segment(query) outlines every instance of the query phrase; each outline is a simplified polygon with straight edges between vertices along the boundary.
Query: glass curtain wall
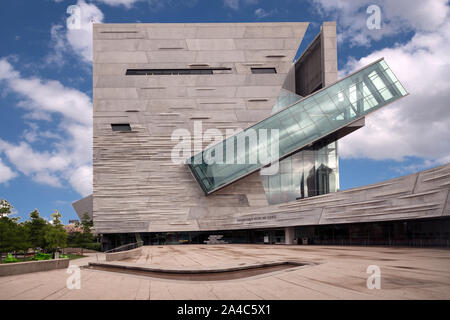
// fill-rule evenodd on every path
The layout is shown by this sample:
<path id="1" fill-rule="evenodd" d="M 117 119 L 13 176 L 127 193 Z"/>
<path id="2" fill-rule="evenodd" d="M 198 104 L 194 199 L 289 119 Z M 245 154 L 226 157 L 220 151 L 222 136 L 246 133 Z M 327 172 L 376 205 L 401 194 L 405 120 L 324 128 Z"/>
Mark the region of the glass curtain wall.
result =
<path id="1" fill-rule="evenodd" d="M 338 160 L 336 142 L 327 144 L 316 144 L 310 148 L 305 149 L 290 156 L 280 161 L 279 166 L 280 169 L 278 173 L 273 175 L 260 175 L 269 205 L 292 201 L 299 199 L 338 191 Z"/>
<path id="2" fill-rule="evenodd" d="M 408 94 L 382 58 L 381 59 L 336 83 L 317 92 L 282 110 L 268 118 L 212 147 L 206 149 L 190 158 L 188 162 L 191 171 L 206 194 L 210 194 L 230 183 L 245 176 L 278 159 L 283 158 L 317 141 L 374 111 Z M 257 143 L 249 143 L 243 152 L 235 152 L 238 140 L 249 141 L 249 133 L 260 132 L 260 128 L 267 131 L 269 136 L 266 140 L 258 138 Z M 228 163 L 209 162 L 210 156 L 218 151 L 226 155 L 228 151 L 233 153 L 234 162 Z M 249 161 L 242 163 L 242 159 L 249 159 L 261 154 L 268 155 L 269 163 Z M 278 143 L 278 155 L 276 160 L 271 146 L 276 144 L 275 138 Z M 272 129 L 279 130 L 279 135 L 269 134 Z"/>

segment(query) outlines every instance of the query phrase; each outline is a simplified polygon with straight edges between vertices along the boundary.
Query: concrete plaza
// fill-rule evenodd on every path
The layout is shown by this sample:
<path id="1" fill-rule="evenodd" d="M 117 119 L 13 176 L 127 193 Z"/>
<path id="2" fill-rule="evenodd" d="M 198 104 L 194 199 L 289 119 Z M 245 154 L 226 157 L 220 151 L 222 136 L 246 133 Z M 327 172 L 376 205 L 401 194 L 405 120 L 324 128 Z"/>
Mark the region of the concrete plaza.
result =
<path id="1" fill-rule="evenodd" d="M 160 279 L 139 275 L 128 274 L 84 268 L 90 262 L 105 260 L 104 254 L 92 254 L 88 257 L 71 261 L 71 265 L 81 266 L 81 289 L 66 289 L 66 281 L 69 276 L 64 269 L 4 277 L 0 277 L 0 299 L 180 299 L 450 299 L 450 250 L 421 248 L 361 247 L 260 245 L 169 245 L 165 246 L 145 246 L 140 257 L 125 261 L 123 263 L 171 269 L 176 268 L 219 268 L 279 260 L 294 260 L 313 263 L 313 265 L 273 272 L 240 279 L 215 281 L 193 281 Z M 366 282 L 369 276 L 366 272 L 368 265 L 378 265 L 381 270 L 381 289 L 367 289 Z"/>

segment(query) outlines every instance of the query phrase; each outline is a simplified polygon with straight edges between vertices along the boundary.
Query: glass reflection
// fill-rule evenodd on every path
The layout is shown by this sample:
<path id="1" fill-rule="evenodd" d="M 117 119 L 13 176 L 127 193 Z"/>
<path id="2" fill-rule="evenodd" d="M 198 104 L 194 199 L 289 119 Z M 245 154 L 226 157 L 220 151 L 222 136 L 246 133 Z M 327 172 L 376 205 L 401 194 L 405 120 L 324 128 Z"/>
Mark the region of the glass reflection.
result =
<path id="1" fill-rule="evenodd" d="M 338 166 L 337 145 L 336 141 L 325 145 L 320 143 L 316 144 L 311 147 L 298 152 L 280 161 L 279 165 L 280 167 L 278 174 L 267 176 L 261 175 L 261 179 L 264 187 L 269 205 L 292 201 L 299 199 L 328 193 L 337 191 L 338 187 Z"/>
<path id="2" fill-rule="evenodd" d="M 384 61 L 379 60 L 348 77 L 305 98 L 292 105 L 282 109 L 268 118 L 245 130 L 237 135 L 245 135 L 247 131 L 262 129 L 275 129 L 279 130 L 279 158 L 283 158 L 330 134 L 373 111 L 407 94 L 405 90 Z M 254 153 L 269 154 L 270 150 L 263 150 L 275 144 L 270 136 L 267 141 L 260 142 L 255 146 L 244 151 L 234 153 L 234 163 L 221 164 L 217 163 L 207 164 L 204 160 L 204 155 L 208 153 L 208 149 L 194 156 L 188 160 L 188 164 L 195 177 L 206 194 L 213 192 L 231 182 L 259 169 L 267 164 L 259 162 L 241 164 L 239 160 Z M 328 162 L 324 160 L 323 166 L 315 165 L 312 173 L 300 179 L 305 186 L 303 191 L 307 190 L 309 194 L 334 187 L 322 177 L 330 176 Z M 297 98 L 284 92 L 275 109 L 284 107 L 284 104 Z M 232 142 L 236 142 L 236 137 L 231 137 L 221 142 L 226 157 L 225 145 Z M 268 185 L 275 184 L 281 185 L 281 180 L 277 182 L 267 181 Z M 199 156 L 203 163 L 197 163 L 193 160 Z M 321 161 L 318 153 L 314 158 L 314 161 Z M 311 176 L 319 176 L 312 180 Z M 321 186 L 315 186 L 321 182 Z"/>

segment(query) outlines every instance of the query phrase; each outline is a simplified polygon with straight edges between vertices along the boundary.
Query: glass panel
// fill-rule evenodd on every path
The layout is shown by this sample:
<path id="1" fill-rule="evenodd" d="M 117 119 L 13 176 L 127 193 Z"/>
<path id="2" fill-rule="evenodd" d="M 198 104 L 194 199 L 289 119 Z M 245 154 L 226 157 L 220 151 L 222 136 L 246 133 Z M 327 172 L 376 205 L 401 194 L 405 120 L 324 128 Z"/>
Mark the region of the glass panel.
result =
<path id="1" fill-rule="evenodd" d="M 282 88 L 275 104 L 272 110 L 272 114 L 277 112 L 285 108 L 302 99 L 302 97 L 288 90 Z"/>
<path id="2" fill-rule="evenodd" d="M 336 141 L 326 145 L 320 142 L 315 144 L 311 147 L 295 153 L 279 162 L 280 168 L 279 173 L 271 176 L 261 176 L 268 203 L 272 205 L 285 202 L 293 201 L 300 198 L 338 191 L 338 182 L 337 178 L 338 172 Z M 271 187 L 269 187 L 268 181 L 272 181 Z M 274 185 L 279 182 L 281 186 Z"/>
<path id="3" fill-rule="evenodd" d="M 189 158 L 188 165 L 206 194 L 210 193 L 233 181 L 261 168 L 269 162 L 262 161 L 269 158 L 260 155 L 276 156 L 278 151 L 278 158 L 285 157 L 330 134 L 353 121 L 407 94 L 404 89 L 398 81 L 392 83 L 396 77 L 391 75 L 391 72 L 385 61 L 381 60 L 362 69 L 351 76 L 321 90 L 274 114 L 270 117 L 236 135 L 256 134 L 258 138 L 256 143 L 243 146 L 236 152 L 236 163 L 195 163 L 196 156 Z M 330 191 L 332 187 L 328 179 L 330 167 L 321 160 L 315 160 L 318 172 L 311 177 L 311 172 L 304 172 L 303 183 L 309 188 L 302 191 L 317 194 Z M 270 188 L 281 189 L 279 176 L 277 182 L 273 181 L 269 178 L 268 184 Z M 292 185 L 292 178 L 285 177 L 283 181 Z M 266 129 L 267 139 L 263 137 L 260 129 Z M 308 184 L 319 186 L 311 190 Z M 220 144 L 229 143 L 231 138 L 225 140 Z M 201 154 L 208 154 L 209 150 L 204 150 Z M 256 158 L 258 161 L 249 161 Z M 279 134 L 275 133 L 274 128 Z"/>

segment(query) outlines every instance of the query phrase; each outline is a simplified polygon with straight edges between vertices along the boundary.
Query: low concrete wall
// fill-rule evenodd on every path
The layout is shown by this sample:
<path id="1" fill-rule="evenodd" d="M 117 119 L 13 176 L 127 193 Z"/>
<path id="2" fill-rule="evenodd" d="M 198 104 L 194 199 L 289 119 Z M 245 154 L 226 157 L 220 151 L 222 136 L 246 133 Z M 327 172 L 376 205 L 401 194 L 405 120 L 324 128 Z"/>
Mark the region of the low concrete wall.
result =
<path id="1" fill-rule="evenodd" d="M 120 252 L 112 253 L 106 253 L 106 261 L 116 261 L 131 258 L 135 257 L 139 257 L 142 253 L 142 247 L 141 247 L 134 249 Z"/>
<path id="2" fill-rule="evenodd" d="M 68 248 L 63 248 L 62 250 L 63 254 L 72 253 L 76 254 L 76 253 L 80 252 L 87 253 L 99 253 L 99 251 L 91 250 L 92 249 L 77 248 L 72 247 Z"/>
<path id="3" fill-rule="evenodd" d="M 57 259 L 55 260 L 44 260 L 38 261 L 20 262 L 14 263 L 0 264 L 0 276 L 7 276 L 27 273 L 44 271 L 48 271 L 50 270 L 67 268 L 69 265 L 69 259 Z"/>

